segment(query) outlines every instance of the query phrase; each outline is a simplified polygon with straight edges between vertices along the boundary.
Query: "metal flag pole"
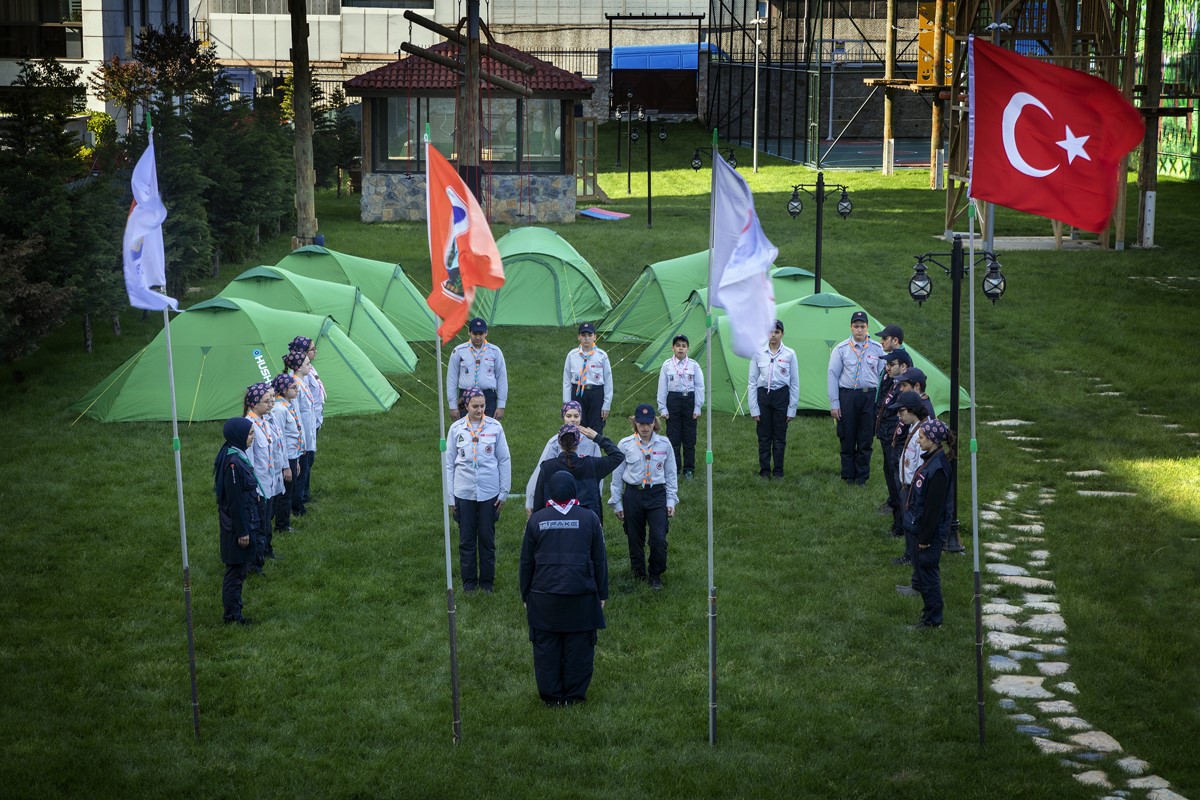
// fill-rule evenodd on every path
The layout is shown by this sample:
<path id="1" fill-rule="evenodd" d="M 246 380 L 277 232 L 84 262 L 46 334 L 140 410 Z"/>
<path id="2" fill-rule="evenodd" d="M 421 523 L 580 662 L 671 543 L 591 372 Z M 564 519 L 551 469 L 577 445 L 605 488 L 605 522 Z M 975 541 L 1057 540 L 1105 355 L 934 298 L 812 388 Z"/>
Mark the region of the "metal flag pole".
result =
<path id="1" fill-rule="evenodd" d="M 975 280 L 971 278 L 969 290 L 969 343 L 970 451 L 972 517 L 972 537 L 976 654 L 976 690 L 979 746 L 985 746 L 985 710 L 983 686 L 984 677 L 983 666 L 984 661 L 980 559 L 980 535 L 977 466 L 976 412 L 975 305 Z M 975 223 L 976 207 L 972 198 L 968 206 L 970 245 L 970 264 L 975 265 Z"/>
<path id="2" fill-rule="evenodd" d="M 452 701 L 452 727 L 453 743 L 458 744 L 462 739 L 459 684 L 456 609 L 453 583 L 449 507 L 445 499 L 451 496 L 446 480 L 444 461 L 447 450 L 447 442 L 445 434 L 445 423 L 444 392 L 442 370 L 442 341 L 440 332 L 435 332 L 436 350 L 437 394 L 439 449 L 438 467 L 441 477 L 446 579 L 446 590 L 448 621 Z M 429 213 L 429 195 L 430 189 L 428 172 L 430 140 L 430 125 L 426 123 L 424 136 L 427 171 L 426 179 L 427 217 Z"/>
<path id="3" fill-rule="evenodd" d="M 714 574 L 713 489 L 713 457 L 712 406 L 710 389 L 706 404 L 706 450 L 705 454 L 706 474 L 707 534 L 707 560 L 709 595 L 708 600 L 709 700 L 709 746 L 715 746 L 717 735 L 717 689 L 716 678 L 717 664 L 716 655 L 717 645 L 716 634 L 717 604 Z M 718 152 L 718 133 L 715 127 L 712 133 L 712 174 L 710 190 L 710 230 L 708 276 L 708 292 L 706 296 L 705 373 L 712 378 L 712 337 L 713 317 L 712 313 L 713 237 L 715 218 L 716 164 L 720 156 Z"/>

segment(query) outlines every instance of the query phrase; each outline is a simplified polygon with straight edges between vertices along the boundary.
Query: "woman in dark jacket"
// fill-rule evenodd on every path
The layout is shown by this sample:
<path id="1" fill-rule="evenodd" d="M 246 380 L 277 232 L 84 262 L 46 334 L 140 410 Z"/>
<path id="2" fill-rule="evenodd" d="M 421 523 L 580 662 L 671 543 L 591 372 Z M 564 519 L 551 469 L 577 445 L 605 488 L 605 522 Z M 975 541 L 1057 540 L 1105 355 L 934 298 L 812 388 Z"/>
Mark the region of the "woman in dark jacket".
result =
<path id="1" fill-rule="evenodd" d="M 915 586 L 925 601 L 920 621 L 909 627 L 920 631 L 940 627 L 943 620 L 943 599 L 940 578 L 940 557 L 950 529 L 951 519 L 953 435 L 945 423 L 935 418 L 929 418 L 919 424 L 918 437 L 922 460 L 913 477 L 905 503 L 903 522 L 906 533 L 912 537 L 916 546 L 913 554 Z"/>
<path id="2" fill-rule="evenodd" d="M 527 523 L 521 551 L 519 575 L 521 596 L 526 608 L 538 691 L 546 705 L 570 705 L 584 701 L 592 678 L 597 630 L 605 627 L 603 608 L 608 596 L 608 574 L 604 539 L 598 517 L 577 503 L 575 481 L 567 472 L 560 471 L 553 474 L 546 484 L 550 502 L 531 516 Z"/>
<path id="3" fill-rule="evenodd" d="M 262 503 L 254 470 L 246 451 L 253 438 L 253 423 L 245 417 L 228 419 L 224 427 L 225 440 L 214 461 L 214 490 L 216 495 L 220 532 L 220 557 L 226 568 L 222 589 L 225 623 L 248 625 L 252 621 L 242 616 L 242 589 L 248 566 L 255 558 L 256 551 L 252 545 L 262 526 Z"/>
<path id="4" fill-rule="evenodd" d="M 544 508 L 548 499 L 547 482 L 557 471 L 565 471 L 576 480 L 578 504 L 594 512 L 601 521 L 603 502 L 599 483 L 625 461 L 625 456 L 614 442 L 590 428 L 567 424 L 560 428 L 558 441 L 561 451 L 559 455 L 541 463 L 534 492 L 533 511 Z M 597 457 L 578 455 L 577 450 L 583 436 L 593 441 L 605 455 Z"/>

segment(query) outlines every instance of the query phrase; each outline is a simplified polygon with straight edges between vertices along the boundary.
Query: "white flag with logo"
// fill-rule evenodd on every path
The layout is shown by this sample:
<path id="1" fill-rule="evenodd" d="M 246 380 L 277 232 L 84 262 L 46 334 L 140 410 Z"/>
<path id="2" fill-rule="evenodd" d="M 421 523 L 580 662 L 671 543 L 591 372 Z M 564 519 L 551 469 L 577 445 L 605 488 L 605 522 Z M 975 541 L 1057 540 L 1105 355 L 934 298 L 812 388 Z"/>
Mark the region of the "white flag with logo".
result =
<path id="1" fill-rule="evenodd" d="M 754 209 L 753 196 L 745 180 L 718 154 L 714 153 L 714 172 L 712 250 L 712 274 L 709 288 L 712 305 L 726 310 L 733 336 L 732 349 L 738 356 L 749 357 L 764 347 L 774 326 L 775 304 L 769 271 L 779 251 L 765 236 Z"/>
<path id="2" fill-rule="evenodd" d="M 158 188 L 153 140 L 152 135 L 147 147 L 134 169 L 131 184 L 134 200 L 129 213 L 123 240 L 123 257 L 125 281 L 130 302 L 133 307 L 149 310 L 178 309 L 177 301 L 150 288 L 154 286 L 165 286 L 165 254 L 162 231 L 162 225 L 167 216 Z"/>

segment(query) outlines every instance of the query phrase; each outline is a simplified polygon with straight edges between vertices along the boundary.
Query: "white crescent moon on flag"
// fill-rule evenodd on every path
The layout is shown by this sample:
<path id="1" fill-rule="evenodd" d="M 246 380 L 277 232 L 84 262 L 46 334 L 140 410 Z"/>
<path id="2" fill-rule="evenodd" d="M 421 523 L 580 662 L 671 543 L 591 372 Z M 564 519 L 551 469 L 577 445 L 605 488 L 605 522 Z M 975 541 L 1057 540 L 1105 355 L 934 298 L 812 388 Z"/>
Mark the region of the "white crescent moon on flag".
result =
<path id="1" fill-rule="evenodd" d="M 1018 147 L 1015 134 L 1015 127 L 1024 107 L 1031 105 L 1037 107 L 1053 120 L 1052 115 L 1043 103 L 1036 97 L 1026 92 L 1017 92 L 1010 99 L 1003 113 L 1002 124 L 1003 143 L 1006 155 L 1013 167 L 1020 172 L 1031 177 L 1040 178 L 1050 175 L 1058 169 L 1058 165 L 1048 169 L 1038 169 L 1029 164 L 1023 157 Z"/>

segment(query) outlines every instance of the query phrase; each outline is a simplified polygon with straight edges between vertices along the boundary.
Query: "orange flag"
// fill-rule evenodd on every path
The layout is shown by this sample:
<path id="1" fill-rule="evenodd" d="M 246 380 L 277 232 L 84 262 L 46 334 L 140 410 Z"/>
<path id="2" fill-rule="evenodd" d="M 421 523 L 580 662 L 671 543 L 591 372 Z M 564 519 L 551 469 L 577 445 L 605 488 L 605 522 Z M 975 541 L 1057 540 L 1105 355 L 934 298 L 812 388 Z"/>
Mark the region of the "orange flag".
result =
<path id="1" fill-rule="evenodd" d="M 428 233 L 432 270 L 432 290 L 427 299 L 428 305 L 442 321 L 438 329 L 442 342 L 447 343 L 465 325 L 476 287 L 499 289 L 505 282 L 502 261 L 488 223 L 478 203 L 450 163 L 432 145 L 426 144 Z"/>

